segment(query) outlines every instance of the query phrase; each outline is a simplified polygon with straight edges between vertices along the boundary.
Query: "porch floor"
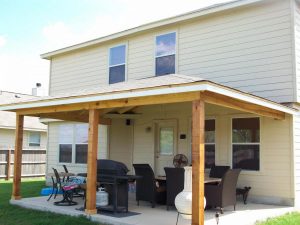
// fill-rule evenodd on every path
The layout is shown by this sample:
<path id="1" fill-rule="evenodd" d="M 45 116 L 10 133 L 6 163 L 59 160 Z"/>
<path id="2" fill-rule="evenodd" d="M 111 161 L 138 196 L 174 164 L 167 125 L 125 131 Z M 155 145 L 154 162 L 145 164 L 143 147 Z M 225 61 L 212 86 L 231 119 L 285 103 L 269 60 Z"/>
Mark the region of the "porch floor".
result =
<path id="1" fill-rule="evenodd" d="M 120 218 L 98 214 L 90 216 L 91 220 L 104 223 L 118 225 L 176 225 L 177 212 L 174 208 L 167 211 L 165 206 L 158 206 L 155 208 L 151 208 L 149 203 L 144 202 L 140 202 L 140 206 L 136 205 L 134 194 L 130 194 L 129 207 L 129 211 L 137 213 L 139 215 L 136 215 Z M 269 217 L 272 217 L 284 214 L 296 209 L 292 207 L 248 203 L 246 206 L 242 202 L 238 202 L 235 212 L 232 207 L 226 207 L 223 215 L 220 215 L 219 224 L 224 225 L 231 225 L 235 224 L 244 225 L 253 225 L 258 220 L 263 220 Z M 62 197 L 58 195 L 55 200 L 52 199 L 48 202 L 46 201 L 48 197 L 42 197 L 26 198 L 19 200 L 11 200 L 11 204 L 18 205 L 22 207 L 45 211 L 47 211 L 74 216 L 85 215 L 84 211 L 75 210 L 83 206 L 83 202 L 82 198 L 75 198 L 75 201 L 79 204 L 75 206 L 56 206 L 52 203 L 55 201 L 59 201 Z M 216 225 L 215 214 L 216 210 L 205 210 L 205 225 Z M 179 219 L 178 225 L 186 225 L 190 224 L 190 220 L 186 220 L 180 217 Z"/>

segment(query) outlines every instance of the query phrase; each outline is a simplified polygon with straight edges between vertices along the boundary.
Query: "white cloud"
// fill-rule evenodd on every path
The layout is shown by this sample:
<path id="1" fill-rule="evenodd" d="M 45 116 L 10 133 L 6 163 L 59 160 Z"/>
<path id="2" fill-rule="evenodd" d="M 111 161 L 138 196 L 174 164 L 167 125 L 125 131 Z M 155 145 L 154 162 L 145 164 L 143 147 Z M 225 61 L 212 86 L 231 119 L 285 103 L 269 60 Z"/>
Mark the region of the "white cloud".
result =
<path id="1" fill-rule="evenodd" d="M 172 16 L 193 10 L 212 4 L 222 2 L 225 0 L 188 0 L 184 1 L 180 0 L 154 0 L 150 1 L 130 0 L 115 0 L 114 5 L 118 6 L 113 13 L 99 10 L 99 16 L 95 17 L 89 19 L 84 28 L 79 28 L 77 23 L 69 24 L 59 20 L 47 25 L 41 30 L 44 38 L 44 49 L 33 49 L 33 51 L 22 55 L 19 51 L 10 53 L 0 53 L 0 90 L 7 90 L 19 92 L 30 93 L 36 82 L 41 82 L 44 87 L 48 87 L 49 67 L 49 61 L 41 59 L 38 54 L 69 46 L 74 44 L 103 36 L 160 19 Z M 0 35 L 0 48 L 5 45 L 7 41 L 5 37 Z"/>
<path id="2" fill-rule="evenodd" d="M 0 35 L 0 48 L 4 46 L 5 45 L 7 41 L 5 37 Z"/>
<path id="3" fill-rule="evenodd" d="M 63 22 L 56 22 L 48 25 L 43 28 L 43 35 L 45 36 L 46 42 L 44 52 L 51 51 L 93 39 L 97 38 L 134 27 L 157 20 L 173 16 L 208 6 L 208 5 L 217 4 L 229 0 L 188 0 L 184 1 L 180 0 L 154 0 L 150 1 L 130 0 L 115 0 L 115 5 L 117 5 L 123 10 L 117 10 L 113 13 L 104 12 L 102 11 L 100 15 L 95 18 L 90 18 L 90 22 L 84 28 L 84 30 L 78 30 L 75 24 L 67 24 Z"/>
<path id="4" fill-rule="evenodd" d="M 35 83 L 39 82 L 47 89 L 48 84 L 49 68 L 49 62 L 45 60 L 40 59 L 38 54 L 33 54 L 20 55 L 12 54 L 0 54 L 0 63 L 1 61 L 0 68 L 0 90 L 4 90 L 25 93 L 31 94 L 31 88 L 35 86 Z"/>

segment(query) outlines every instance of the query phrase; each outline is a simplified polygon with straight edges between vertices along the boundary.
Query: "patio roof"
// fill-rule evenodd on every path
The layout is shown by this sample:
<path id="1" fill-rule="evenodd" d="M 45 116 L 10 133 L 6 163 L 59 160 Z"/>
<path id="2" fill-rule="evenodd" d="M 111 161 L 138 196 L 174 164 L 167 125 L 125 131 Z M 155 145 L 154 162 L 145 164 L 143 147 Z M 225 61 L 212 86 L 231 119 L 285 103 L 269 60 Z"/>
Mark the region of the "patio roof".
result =
<path id="1" fill-rule="evenodd" d="M 21 199 L 20 190 L 21 170 L 24 122 L 24 116 L 33 116 L 70 121 L 85 122 L 89 122 L 88 139 L 87 173 L 86 204 L 85 212 L 90 215 L 96 213 L 96 183 L 98 144 L 98 124 L 110 124 L 110 119 L 104 118 L 103 114 L 111 109 L 122 108 L 123 114 L 129 108 L 148 105 L 187 102 L 192 102 L 192 157 L 193 161 L 192 172 L 192 192 L 193 196 L 192 205 L 192 224 L 199 225 L 204 225 L 204 143 L 205 103 L 218 105 L 260 115 L 283 120 L 287 114 L 297 114 L 297 110 L 268 100 L 221 85 L 204 79 L 176 74 L 144 79 L 105 86 L 93 89 L 83 90 L 72 93 L 68 93 L 52 97 L 51 96 L 42 98 L 16 102 L 4 105 L 0 105 L 0 110 L 4 110 L 16 112 L 16 127 L 14 169 L 14 181 L 13 186 L 12 199 L 17 200 Z"/>
<path id="2" fill-rule="evenodd" d="M 231 88 L 201 78 L 175 74 L 163 76 L 147 78 L 133 81 L 114 84 L 88 89 L 84 89 L 69 93 L 64 93 L 57 96 L 50 96 L 16 101 L 6 104 L 0 105 L 0 110 L 17 112 L 23 115 L 28 115 L 60 119 L 56 117 L 50 117 L 50 113 L 55 113 L 86 110 L 93 108 L 96 109 L 102 109 L 122 107 L 131 107 L 141 105 L 162 104 L 176 102 L 192 101 L 196 98 L 198 98 L 200 93 L 205 102 L 223 106 L 278 119 L 284 119 L 285 113 L 292 114 L 298 113 L 297 110 L 272 101 Z"/>

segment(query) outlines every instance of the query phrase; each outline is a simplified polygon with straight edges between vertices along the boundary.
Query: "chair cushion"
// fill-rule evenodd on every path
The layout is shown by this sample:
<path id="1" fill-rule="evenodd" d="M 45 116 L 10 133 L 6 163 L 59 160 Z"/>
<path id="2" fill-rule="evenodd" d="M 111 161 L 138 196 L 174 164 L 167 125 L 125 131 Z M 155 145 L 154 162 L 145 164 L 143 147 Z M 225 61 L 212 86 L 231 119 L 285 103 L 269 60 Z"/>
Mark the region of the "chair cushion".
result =
<path id="1" fill-rule="evenodd" d="M 67 185 L 63 186 L 63 190 L 68 191 L 78 188 L 78 185 L 76 184 L 69 184 L 71 185 Z"/>

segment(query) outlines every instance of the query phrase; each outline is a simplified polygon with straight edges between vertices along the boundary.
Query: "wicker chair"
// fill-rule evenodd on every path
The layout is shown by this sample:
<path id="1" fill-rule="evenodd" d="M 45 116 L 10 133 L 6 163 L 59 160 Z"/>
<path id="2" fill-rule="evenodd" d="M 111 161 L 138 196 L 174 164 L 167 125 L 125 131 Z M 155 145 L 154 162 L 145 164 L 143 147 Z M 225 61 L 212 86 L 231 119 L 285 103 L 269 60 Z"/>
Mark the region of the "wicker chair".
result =
<path id="1" fill-rule="evenodd" d="M 206 205 L 209 207 L 220 207 L 221 214 L 222 212 L 223 214 L 223 208 L 226 206 L 233 205 L 235 211 L 236 201 L 236 189 L 238 177 L 240 173 L 241 169 L 229 169 L 224 175 L 219 185 L 205 185 L 205 189 Z"/>
<path id="2" fill-rule="evenodd" d="M 229 166 L 213 166 L 210 171 L 209 177 L 220 178 L 222 178 L 224 175 L 230 168 Z"/>
<path id="3" fill-rule="evenodd" d="M 133 164 L 133 166 L 135 170 L 135 174 L 142 177 L 141 179 L 137 179 L 136 182 L 136 199 L 138 206 L 140 200 L 145 201 L 149 201 L 151 204 L 153 209 L 157 203 L 165 204 L 166 194 L 166 188 L 162 186 L 158 186 L 152 169 L 149 164 Z"/>
<path id="4" fill-rule="evenodd" d="M 166 203 L 167 209 L 168 211 L 169 207 L 174 205 L 175 199 L 178 193 L 180 193 L 184 188 L 184 169 L 182 168 L 177 168 L 165 167 L 164 170 L 165 170 L 166 178 L 166 191 L 167 189 L 166 196 Z"/>

